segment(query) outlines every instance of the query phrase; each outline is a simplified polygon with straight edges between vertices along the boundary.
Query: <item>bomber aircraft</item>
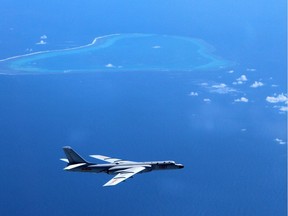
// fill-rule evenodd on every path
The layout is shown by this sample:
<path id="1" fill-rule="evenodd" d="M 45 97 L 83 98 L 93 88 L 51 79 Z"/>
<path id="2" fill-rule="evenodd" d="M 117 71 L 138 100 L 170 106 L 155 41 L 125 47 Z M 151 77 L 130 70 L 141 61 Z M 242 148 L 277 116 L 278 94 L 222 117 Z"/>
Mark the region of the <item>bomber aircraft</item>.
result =
<path id="1" fill-rule="evenodd" d="M 64 170 L 69 171 L 81 172 L 102 173 L 107 173 L 116 176 L 102 186 L 114 186 L 138 173 L 150 172 L 151 171 L 159 170 L 180 169 L 185 167 L 181 164 L 177 164 L 173 161 L 162 161 L 142 162 L 138 162 L 130 161 L 114 158 L 109 157 L 101 155 L 90 155 L 90 157 L 98 159 L 109 163 L 101 164 L 91 163 L 85 160 L 70 147 L 66 145 L 63 149 L 67 159 L 62 158 L 61 160 L 68 163 Z"/>

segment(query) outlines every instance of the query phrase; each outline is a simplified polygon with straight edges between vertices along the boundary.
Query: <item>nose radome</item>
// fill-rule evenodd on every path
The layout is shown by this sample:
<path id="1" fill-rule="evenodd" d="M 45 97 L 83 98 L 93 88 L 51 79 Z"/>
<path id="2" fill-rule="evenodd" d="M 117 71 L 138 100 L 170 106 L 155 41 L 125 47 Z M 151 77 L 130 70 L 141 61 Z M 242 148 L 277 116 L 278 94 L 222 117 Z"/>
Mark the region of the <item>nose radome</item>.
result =
<path id="1" fill-rule="evenodd" d="M 183 167 L 184 169 L 184 165 L 180 164 L 178 164 L 178 168 L 182 169 Z"/>

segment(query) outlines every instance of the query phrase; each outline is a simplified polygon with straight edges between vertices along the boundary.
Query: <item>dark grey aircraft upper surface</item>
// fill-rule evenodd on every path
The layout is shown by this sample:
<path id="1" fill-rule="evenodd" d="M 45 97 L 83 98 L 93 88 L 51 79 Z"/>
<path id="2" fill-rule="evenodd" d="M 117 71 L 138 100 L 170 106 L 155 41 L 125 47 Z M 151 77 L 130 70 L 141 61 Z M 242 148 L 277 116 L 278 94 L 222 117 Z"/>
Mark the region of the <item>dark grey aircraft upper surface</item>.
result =
<path id="1" fill-rule="evenodd" d="M 67 159 L 60 159 L 68 163 L 64 170 L 69 171 L 84 172 L 101 173 L 105 173 L 115 175 L 115 177 L 102 186 L 114 186 L 138 173 L 150 172 L 151 171 L 159 170 L 180 169 L 185 167 L 181 164 L 177 164 L 173 161 L 163 161 L 141 162 L 137 162 L 124 160 L 116 158 L 113 158 L 101 155 L 90 155 L 90 157 L 98 159 L 108 163 L 102 164 L 97 164 L 88 162 L 84 159 L 78 154 L 69 146 L 65 146 L 63 149 L 66 155 Z"/>

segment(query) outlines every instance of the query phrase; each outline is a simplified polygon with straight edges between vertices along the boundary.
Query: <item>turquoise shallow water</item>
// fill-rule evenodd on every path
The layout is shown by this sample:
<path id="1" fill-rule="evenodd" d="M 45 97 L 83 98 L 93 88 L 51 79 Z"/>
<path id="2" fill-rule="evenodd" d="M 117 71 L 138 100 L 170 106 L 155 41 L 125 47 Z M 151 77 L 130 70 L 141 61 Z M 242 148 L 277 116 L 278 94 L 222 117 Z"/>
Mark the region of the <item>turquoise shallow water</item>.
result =
<path id="1" fill-rule="evenodd" d="M 9 73 L 52 73 L 85 72 L 112 71 L 183 71 L 206 70 L 215 70 L 233 65 L 232 63 L 216 56 L 212 53 L 214 50 L 212 46 L 201 40 L 193 38 L 174 36 L 147 34 L 115 34 L 96 38 L 90 44 L 78 47 L 66 49 L 46 51 L 11 57 L 0 61 L 0 69 L 3 71 L 9 71 Z"/>

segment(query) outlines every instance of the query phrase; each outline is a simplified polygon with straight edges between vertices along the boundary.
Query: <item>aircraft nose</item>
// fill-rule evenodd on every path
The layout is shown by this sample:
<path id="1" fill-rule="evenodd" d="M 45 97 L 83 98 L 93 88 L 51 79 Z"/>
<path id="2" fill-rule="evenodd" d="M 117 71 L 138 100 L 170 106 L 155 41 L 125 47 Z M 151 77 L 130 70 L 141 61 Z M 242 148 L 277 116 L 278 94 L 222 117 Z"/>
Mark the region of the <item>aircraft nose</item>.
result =
<path id="1" fill-rule="evenodd" d="M 180 169 L 184 168 L 184 165 L 180 164 L 178 164 L 178 168 Z"/>

